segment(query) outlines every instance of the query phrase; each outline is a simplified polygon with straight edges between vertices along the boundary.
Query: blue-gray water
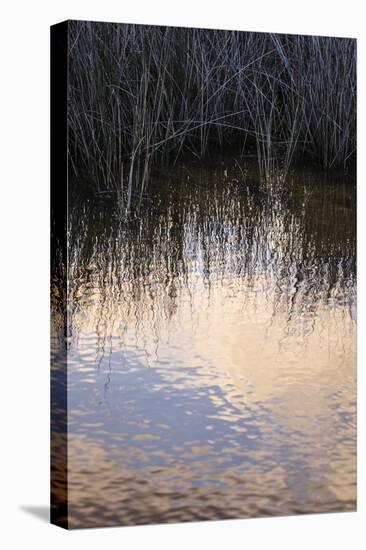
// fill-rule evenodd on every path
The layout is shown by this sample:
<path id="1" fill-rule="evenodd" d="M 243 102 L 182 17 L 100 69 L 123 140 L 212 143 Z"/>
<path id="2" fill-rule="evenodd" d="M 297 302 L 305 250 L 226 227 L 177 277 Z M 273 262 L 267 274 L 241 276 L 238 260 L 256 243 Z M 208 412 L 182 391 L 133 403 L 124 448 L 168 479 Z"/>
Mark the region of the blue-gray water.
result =
<path id="1" fill-rule="evenodd" d="M 354 510 L 356 495 L 356 366 L 355 187 L 346 178 L 320 175 L 309 171 L 297 171 L 285 185 L 277 181 L 261 184 L 253 177 L 245 177 L 232 163 L 219 163 L 206 169 L 191 164 L 154 178 L 138 214 L 128 221 L 109 197 L 74 201 L 70 208 L 68 366 L 68 422 L 69 518 L 71 527 L 110 525 Z M 55 365 L 66 343 L 57 329 L 57 312 L 53 340 Z"/>

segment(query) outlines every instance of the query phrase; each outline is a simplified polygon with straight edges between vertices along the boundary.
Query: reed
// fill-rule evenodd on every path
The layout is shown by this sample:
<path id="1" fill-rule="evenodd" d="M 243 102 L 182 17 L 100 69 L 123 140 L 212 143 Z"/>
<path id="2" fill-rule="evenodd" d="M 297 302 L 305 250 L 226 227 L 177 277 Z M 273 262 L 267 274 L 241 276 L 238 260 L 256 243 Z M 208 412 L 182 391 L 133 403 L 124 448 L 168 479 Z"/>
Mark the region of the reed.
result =
<path id="1" fill-rule="evenodd" d="M 158 163 L 176 162 L 182 155 L 188 154 L 201 159 L 227 148 L 246 154 L 255 150 L 261 175 L 269 179 L 274 173 L 284 178 L 293 161 L 301 159 L 320 164 L 324 168 L 340 167 L 347 168 L 356 158 L 356 43 L 353 39 L 131 25 L 71 21 L 69 28 L 69 149 L 70 165 L 76 176 L 86 177 L 95 191 L 117 190 L 126 209 L 145 192 L 152 167 Z"/>

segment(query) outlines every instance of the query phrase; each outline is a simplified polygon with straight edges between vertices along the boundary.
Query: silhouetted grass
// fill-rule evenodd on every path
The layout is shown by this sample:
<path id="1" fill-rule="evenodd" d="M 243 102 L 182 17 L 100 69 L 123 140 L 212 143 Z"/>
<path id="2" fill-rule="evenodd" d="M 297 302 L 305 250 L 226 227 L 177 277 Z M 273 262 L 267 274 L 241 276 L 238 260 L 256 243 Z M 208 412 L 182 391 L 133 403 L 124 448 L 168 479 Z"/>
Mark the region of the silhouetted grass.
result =
<path id="1" fill-rule="evenodd" d="M 175 162 L 183 153 L 202 158 L 219 150 L 231 149 L 243 154 L 255 150 L 261 174 L 266 177 L 276 174 L 283 178 L 294 159 L 305 158 L 326 168 L 345 167 L 354 161 L 356 148 L 356 41 L 352 39 L 161 27 L 72 21 L 69 28 L 69 146 L 71 167 L 77 175 L 86 175 L 96 190 L 117 189 L 128 210 L 134 197 L 142 196 L 147 184 L 151 167 L 158 162 Z"/>

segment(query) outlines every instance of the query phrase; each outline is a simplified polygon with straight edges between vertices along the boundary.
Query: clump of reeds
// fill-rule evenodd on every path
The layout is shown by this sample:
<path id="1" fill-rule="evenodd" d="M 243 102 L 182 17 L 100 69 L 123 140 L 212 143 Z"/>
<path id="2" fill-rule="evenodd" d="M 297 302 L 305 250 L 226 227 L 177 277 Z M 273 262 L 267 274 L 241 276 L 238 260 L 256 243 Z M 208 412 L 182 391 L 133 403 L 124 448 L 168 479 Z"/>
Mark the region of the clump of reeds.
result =
<path id="1" fill-rule="evenodd" d="M 191 29 L 72 21 L 69 25 L 69 148 L 71 165 L 76 174 L 86 174 L 99 191 L 111 189 L 119 191 L 127 210 L 135 197 L 142 196 L 147 184 L 152 165 L 157 162 L 175 161 L 183 152 L 201 158 L 213 151 L 230 147 L 244 153 L 251 149 L 256 151 L 261 174 L 269 178 L 275 170 L 285 175 L 293 159 L 304 157 L 321 164 L 325 168 L 346 166 L 354 160 L 356 148 L 356 42 L 352 39 L 287 35 L 231 31 Z"/>

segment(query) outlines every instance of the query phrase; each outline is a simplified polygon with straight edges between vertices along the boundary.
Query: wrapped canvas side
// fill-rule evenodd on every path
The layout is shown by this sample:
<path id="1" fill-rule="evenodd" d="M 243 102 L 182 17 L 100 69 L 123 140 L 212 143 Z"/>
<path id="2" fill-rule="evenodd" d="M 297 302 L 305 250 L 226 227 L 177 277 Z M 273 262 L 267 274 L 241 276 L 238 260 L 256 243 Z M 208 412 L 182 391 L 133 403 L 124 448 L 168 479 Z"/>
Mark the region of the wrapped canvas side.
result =
<path id="1" fill-rule="evenodd" d="M 68 22 L 63 22 L 51 27 L 51 285 L 50 289 L 51 313 L 51 523 L 67 528 L 67 400 L 67 175 L 67 44 Z"/>

